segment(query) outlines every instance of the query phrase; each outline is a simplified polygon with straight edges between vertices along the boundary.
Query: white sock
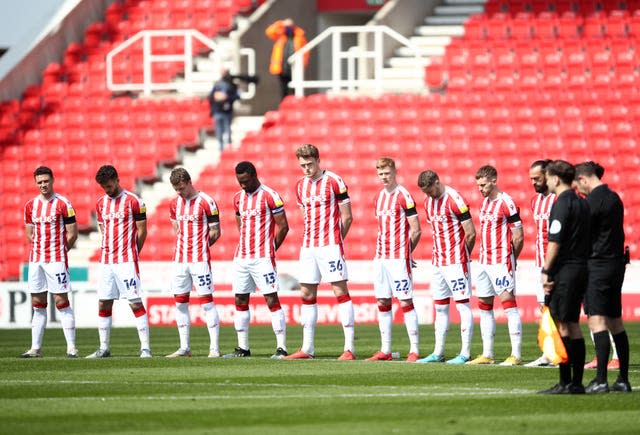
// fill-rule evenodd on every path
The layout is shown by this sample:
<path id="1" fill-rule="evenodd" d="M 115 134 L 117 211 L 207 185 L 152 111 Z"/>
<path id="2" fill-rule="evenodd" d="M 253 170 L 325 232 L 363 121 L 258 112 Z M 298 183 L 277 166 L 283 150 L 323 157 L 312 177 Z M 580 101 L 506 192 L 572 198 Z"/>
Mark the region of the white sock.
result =
<path id="1" fill-rule="evenodd" d="M 216 306 L 214 302 L 209 302 L 201 306 L 205 312 L 205 319 L 210 338 L 210 345 L 209 350 L 212 352 L 219 352 L 219 315 Z"/>
<path id="2" fill-rule="evenodd" d="M 511 355 L 517 358 L 521 358 L 521 349 L 522 331 L 522 327 L 520 315 L 517 307 L 512 307 L 504 310 L 507 317 L 508 323 L 508 328 L 510 336 L 511 346 L 512 348 Z"/>
<path id="3" fill-rule="evenodd" d="M 237 334 L 238 343 L 238 347 L 239 347 L 245 350 L 249 350 L 249 334 L 250 312 L 249 310 L 240 311 L 236 309 L 234 317 L 234 324 Z"/>
<path id="4" fill-rule="evenodd" d="M 460 355 L 470 358 L 471 352 L 471 344 L 474 326 L 473 317 L 469 302 L 463 303 L 456 303 L 456 307 L 459 313 L 461 321 L 460 325 L 461 331 L 461 348 Z"/>
<path id="5" fill-rule="evenodd" d="M 610 331 L 609 334 L 609 336 L 611 345 L 612 355 L 611 359 L 619 359 L 618 356 L 617 351 L 613 337 L 613 336 Z"/>
<path id="6" fill-rule="evenodd" d="M 135 318 L 136 325 L 140 342 L 140 349 L 146 349 L 150 350 L 149 326 L 147 313 L 146 313 Z"/>
<path id="7" fill-rule="evenodd" d="M 404 311 L 404 320 L 407 331 L 410 344 L 410 348 L 409 352 L 419 354 L 419 334 L 418 317 L 414 308 L 409 311 Z"/>
<path id="8" fill-rule="evenodd" d="M 301 323 L 303 327 L 303 341 L 301 350 L 310 355 L 315 355 L 314 341 L 315 331 L 318 315 L 316 303 L 312 304 L 305 304 L 303 303 L 301 307 Z"/>
<path id="9" fill-rule="evenodd" d="M 44 334 L 47 322 L 47 308 L 39 308 L 33 307 L 32 328 L 32 342 L 31 349 L 41 349 Z"/>
<path id="10" fill-rule="evenodd" d="M 444 355 L 444 351 L 446 339 L 446 335 L 448 330 L 449 324 L 449 303 L 445 304 L 435 304 L 435 320 L 434 324 L 435 334 L 435 339 L 434 354 L 439 355 Z"/>
<path id="11" fill-rule="evenodd" d="M 175 302 L 175 316 L 176 324 L 178 329 L 180 345 L 180 349 L 185 350 L 190 350 L 190 325 L 189 302 Z"/>
<path id="12" fill-rule="evenodd" d="M 286 341 L 286 322 L 284 312 L 281 308 L 271 312 L 271 318 L 272 326 L 276 339 L 276 348 L 281 348 L 287 352 Z"/>
<path id="13" fill-rule="evenodd" d="M 354 341 L 355 336 L 354 327 L 354 313 L 353 304 L 351 300 L 349 300 L 338 304 L 340 318 L 342 323 L 345 341 L 344 344 L 344 351 L 350 351 L 355 354 Z"/>
<path id="14" fill-rule="evenodd" d="M 100 350 L 109 350 L 110 346 L 110 332 L 112 324 L 112 317 L 110 314 L 108 317 L 98 316 L 98 328 L 100 344 Z"/>
<path id="15" fill-rule="evenodd" d="M 388 354 L 392 353 L 392 332 L 393 314 L 390 308 L 389 311 L 378 311 L 378 319 L 379 327 L 381 338 L 381 352 Z"/>
<path id="16" fill-rule="evenodd" d="M 483 355 L 489 358 L 493 358 L 494 340 L 496 326 L 494 314 L 494 310 L 484 310 L 480 309 L 480 326 L 483 345 Z"/>
<path id="17" fill-rule="evenodd" d="M 58 310 L 61 324 L 67 345 L 67 351 L 69 352 L 76 349 L 76 336 L 75 319 L 73 309 L 69 306 Z"/>

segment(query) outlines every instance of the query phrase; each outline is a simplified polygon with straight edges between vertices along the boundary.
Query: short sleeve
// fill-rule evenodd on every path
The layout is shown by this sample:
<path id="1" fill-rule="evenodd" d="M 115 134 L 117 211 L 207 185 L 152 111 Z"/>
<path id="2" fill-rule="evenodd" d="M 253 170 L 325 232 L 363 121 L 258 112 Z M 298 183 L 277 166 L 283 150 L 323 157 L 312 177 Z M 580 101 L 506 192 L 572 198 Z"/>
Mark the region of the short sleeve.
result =
<path id="1" fill-rule="evenodd" d="M 549 220 L 548 240 L 559 243 L 563 240 L 567 222 L 569 215 L 569 208 L 567 202 L 564 198 L 561 198 L 556 201 L 551 210 Z"/>

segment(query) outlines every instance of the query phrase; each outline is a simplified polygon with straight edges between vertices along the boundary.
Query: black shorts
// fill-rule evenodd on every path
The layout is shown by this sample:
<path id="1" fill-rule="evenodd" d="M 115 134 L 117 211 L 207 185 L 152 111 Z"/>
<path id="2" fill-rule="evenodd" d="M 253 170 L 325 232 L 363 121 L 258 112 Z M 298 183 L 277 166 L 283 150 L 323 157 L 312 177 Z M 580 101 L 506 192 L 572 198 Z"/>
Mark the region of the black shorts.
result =
<path id="1" fill-rule="evenodd" d="M 625 269 L 624 259 L 617 260 L 590 260 L 588 264 L 588 282 L 587 291 L 585 295 L 585 313 L 588 315 L 599 315 L 614 318 L 619 318 L 622 314 L 621 290 L 624 279 Z"/>
<path id="2" fill-rule="evenodd" d="M 587 286 L 587 264 L 566 264 L 561 266 L 552 278 L 554 285 L 549 304 L 550 311 L 553 318 L 564 323 L 579 321 L 581 306 Z"/>

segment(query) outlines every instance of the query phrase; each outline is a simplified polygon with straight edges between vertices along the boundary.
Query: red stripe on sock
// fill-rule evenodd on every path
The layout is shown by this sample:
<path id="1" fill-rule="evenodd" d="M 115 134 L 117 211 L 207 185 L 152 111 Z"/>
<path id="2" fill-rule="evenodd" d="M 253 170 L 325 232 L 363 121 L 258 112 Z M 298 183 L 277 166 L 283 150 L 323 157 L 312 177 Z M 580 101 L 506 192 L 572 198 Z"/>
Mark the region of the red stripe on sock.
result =
<path id="1" fill-rule="evenodd" d="M 280 302 L 275 304 L 269 307 L 269 310 L 272 312 L 276 312 L 280 310 L 281 308 Z"/>
<path id="2" fill-rule="evenodd" d="M 174 295 L 174 299 L 176 303 L 189 303 L 190 297 L 189 293 L 185 294 Z"/>
<path id="3" fill-rule="evenodd" d="M 213 296 L 211 295 L 204 295 L 199 297 L 199 303 L 202 305 L 213 302 Z"/>
<path id="4" fill-rule="evenodd" d="M 144 306 L 141 307 L 137 309 L 134 309 L 133 312 L 135 317 L 140 317 L 146 314 L 146 310 L 145 310 Z"/>
<path id="5" fill-rule="evenodd" d="M 450 302 L 449 298 L 445 298 L 447 299 L 434 300 L 434 304 L 437 305 L 449 305 L 450 303 Z"/>
<path id="6" fill-rule="evenodd" d="M 40 309 L 48 308 L 47 307 L 47 303 L 42 304 L 40 303 L 34 303 L 36 302 L 32 303 L 33 308 Z"/>
<path id="7" fill-rule="evenodd" d="M 112 315 L 112 310 L 110 309 L 108 310 L 99 310 L 99 317 L 111 317 Z"/>
<path id="8" fill-rule="evenodd" d="M 414 310 L 414 305 L 412 304 L 405 306 L 402 307 L 402 311 L 405 313 L 409 312 Z"/>
<path id="9" fill-rule="evenodd" d="M 516 308 L 517 306 L 516 300 L 508 300 L 506 301 L 501 301 L 503 309 Z"/>
<path id="10" fill-rule="evenodd" d="M 248 311 L 249 309 L 249 304 L 236 304 L 236 310 L 239 311 Z"/>
<path id="11" fill-rule="evenodd" d="M 479 309 L 487 311 L 489 311 L 493 310 L 493 305 L 491 304 L 489 304 L 479 301 L 478 304 Z"/>
<path id="12" fill-rule="evenodd" d="M 70 302 L 68 301 L 67 301 L 60 304 L 56 304 L 56 308 L 59 310 L 65 309 L 66 308 L 70 306 Z"/>
<path id="13" fill-rule="evenodd" d="M 462 304 L 469 303 L 469 299 L 466 299 L 462 300 L 456 301 L 456 304 Z"/>
<path id="14" fill-rule="evenodd" d="M 392 305 L 384 305 L 378 304 L 378 310 L 381 312 L 388 312 L 392 310 Z"/>
<path id="15" fill-rule="evenodd" d="M 338 303 L 343 303 L 347 302 L 351 300 L 351 298 L 349 294 L 345 294 L 347 295 L 343 295 L 337 296 L 337 299 Z"/>
<path id="16" fill-rule="evenodd" d="M 311 298 L 313 299 L 302 299 L 302 304 L 305 305 L 313 305 L 317 303 L 317 299 L 315 298 Z"/>

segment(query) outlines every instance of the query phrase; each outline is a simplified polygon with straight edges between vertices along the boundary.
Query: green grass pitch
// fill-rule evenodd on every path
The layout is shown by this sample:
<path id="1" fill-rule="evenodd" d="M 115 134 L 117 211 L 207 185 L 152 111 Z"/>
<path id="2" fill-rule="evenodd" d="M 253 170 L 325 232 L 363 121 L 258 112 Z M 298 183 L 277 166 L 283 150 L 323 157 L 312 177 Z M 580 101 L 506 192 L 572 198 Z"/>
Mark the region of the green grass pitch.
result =
<path id="1" fill-rule="evenodd" d="M 342 332 L 339 325 L 319 327 L 316 336 L 317 359 L 312 361 L 273 361 L 268 358 L 276 348 L 271 327 L 251 327 L 252 359 L 207 359 L 208 337 L 204 327 L 192 328 L 193 359 L 169 359 L 161 357 L 177 349 L 178 340 L 176 328 L 152 328 L 153 359 L 138 359 L 138 339 L 134 328 L 114 329 L 112 335 L 112 358 L 102 360 L 66 359 L 62 330 L 46 330 L 43 359 L 25 360 L 15 358 L 30 345 L 30 330 L 0 330 L 0 434 L 142 433 L 171 434 L 185 433 L 198 434 L 221 433 L 271 434 L 294 433 L 368 434 L 379 433 L 489 434 L 504 433 L 559 434 L 640 433 L 640 344 L 640 323 L 626 325 L 632 343 L 630 380 L 635 392 L 584 396 L 542 396 L 534 393 L 557 383 L 558 369 L 487 366 L 483 367 L 409 364 L 402 361 L 384 362 L 341 362 L 334 359 L 342 350 Z M 363 360 L 379 349 L 378 325 L 360 325 L 356 327 L 358 357 Z M 539 356 L 535 345 L 536 325 L 524 325 L 523 356 L 526 362 Z M 78 345 L 83 356 L 97 349 L 97 330 L 78 330 Z M 505 325 L 498 325 L 496 336 L 496 359 L 508 357 L 509 341 Z M 394 326 L 394 350 L 406 355 L 408 342 L 403 324 Z M 447 357 L 454 357 L 459 349 L 459 325 L 451 325 L 448 336 Z M 431 353 L 433 346 L 433 326 L 421 326 L 421 354 Z M 236 343 L 234 328 L 227 326 L 221 329 L 222 352 L 231 352 Z M 301 343 L 301 329 L 292 325 L 287 332 L 290 351 Z M 477 324 L 472 353 L 480 353 L 480 336 Z M 587 361 L 593 357 L 593 349 L 587 335 Z M 585 384 L 595 375 L 593 370 L 585 371 Z"/>

